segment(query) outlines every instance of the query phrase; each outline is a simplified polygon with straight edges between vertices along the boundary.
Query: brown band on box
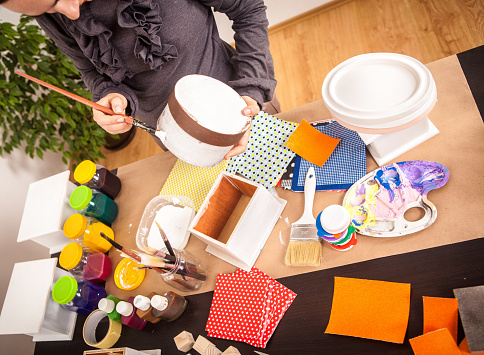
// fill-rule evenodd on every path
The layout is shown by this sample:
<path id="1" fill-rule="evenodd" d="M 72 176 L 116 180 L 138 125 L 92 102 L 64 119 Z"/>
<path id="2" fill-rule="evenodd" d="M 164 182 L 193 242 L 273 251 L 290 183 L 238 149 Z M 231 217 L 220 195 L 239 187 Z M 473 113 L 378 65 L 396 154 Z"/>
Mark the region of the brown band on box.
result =
<path id="1" fill-rule="evenodd" d="M 242 137 L 250 126 L 248 123 L 247 127 L 241 132 L 236 134 L 224 134 L 212 131 L 202 126 L 186 112 L 177 100 L 173 90 L 168 99 L 168 107 L 174 120 L 186 133 L 200 141 L 211 145 L 224 147 L 233 145 L 239 142 Z"/>

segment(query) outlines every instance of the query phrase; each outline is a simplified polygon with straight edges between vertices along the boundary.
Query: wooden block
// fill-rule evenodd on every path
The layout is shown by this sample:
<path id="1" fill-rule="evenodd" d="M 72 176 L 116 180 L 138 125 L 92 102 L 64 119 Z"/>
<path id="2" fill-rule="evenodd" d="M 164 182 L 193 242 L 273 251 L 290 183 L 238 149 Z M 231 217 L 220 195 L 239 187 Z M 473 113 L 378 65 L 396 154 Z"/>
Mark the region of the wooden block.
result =
<path id="1" fill-rule="evenodd" d="M 222 353 L 216 346 L 207 339 L 202 336 L 198 336 L 193 348 L 195 350 L 199 353 L 203 355 L 221 355 Z"/>
<path id="2" fill-rule="evenodd" d="M 241 354 L 238 350 L 238 349 L 232 346 L 230 346 L 221 354 L 224 355 L 241 355 Z"/>
<path id="3" fill-rule="evenodd" d="M 192 349 L 193 346 L 195 342 L 194 339 L 193 335 L 189 332 L 185 331 L 183 331 L 175 337 L 174 340 L 179 351 L 187 352 Z"/>

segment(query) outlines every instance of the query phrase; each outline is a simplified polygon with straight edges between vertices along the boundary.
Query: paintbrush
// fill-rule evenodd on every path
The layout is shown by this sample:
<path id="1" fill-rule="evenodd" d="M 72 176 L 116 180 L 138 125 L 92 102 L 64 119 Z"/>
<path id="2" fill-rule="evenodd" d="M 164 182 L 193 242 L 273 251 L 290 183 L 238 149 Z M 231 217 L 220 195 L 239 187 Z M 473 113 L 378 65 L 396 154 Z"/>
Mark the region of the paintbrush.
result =
<path id="1" fill-rule="evenodd" d="M 156 224 L 159 230 L 164 243 L 168 252 L 171 256 L 175 256 L 174 250 L 173 249 L 166 235 L 161 227 L 157 221 L 155 221 Z"/>
<path id="2" fill-rule="evenodd" d="M 285 260 L 285 264 L 291 266 L 316 266 L 320 265 L 322 253 L 322 247 L 317 232 L 316 221 L 312 212 L 316 185 L 316 178 L 314 168 L 310 166 L 306 176 L 304 188 L 304 212 L 300 219 L 291 225 L 291 230 L 290 239 L 286 253 Z"/>
<path id="3" fill-rule="evenodd" d="M 60 88 L 24 73 L 16 70 L 16 74 L 35 82 L 72 99 L 104 113 L 108 115 L 117 115 L 122 116 L 125 120 L 125 122 L 142 129 L 146 131 L 151 134 L 154 134 L 160 131 L 137 119 L 123 114 L 119 114 L 108 108 L 75 94 L 69 92 Z"/>

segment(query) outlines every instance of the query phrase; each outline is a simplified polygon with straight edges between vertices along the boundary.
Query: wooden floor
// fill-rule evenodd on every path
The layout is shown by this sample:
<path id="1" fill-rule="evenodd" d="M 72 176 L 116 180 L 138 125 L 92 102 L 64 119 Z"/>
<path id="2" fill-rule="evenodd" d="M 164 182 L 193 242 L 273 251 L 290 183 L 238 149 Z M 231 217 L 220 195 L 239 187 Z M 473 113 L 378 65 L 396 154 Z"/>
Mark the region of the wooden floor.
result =
<path id="1" fill-rule="evenodd" d="M 356 55 L 372 52 L 392 52 L 412 56 L 425 64 L 484 44 L 484 0 L 336 0 L 314 10 L 271 28 L 269 34 L 272 55 L 274 59 L 275 73 L 278 84 L 276 92 L 284 111 L 321 99 L 321 87 L 324 79 L 330 70 L 343 61 Z M 98 162 L 111 169 L 163 152 L 145 132 L 138 130 L 134 139 L 127 147 L 117 151 L 104 151 L 107 159 Z"/>

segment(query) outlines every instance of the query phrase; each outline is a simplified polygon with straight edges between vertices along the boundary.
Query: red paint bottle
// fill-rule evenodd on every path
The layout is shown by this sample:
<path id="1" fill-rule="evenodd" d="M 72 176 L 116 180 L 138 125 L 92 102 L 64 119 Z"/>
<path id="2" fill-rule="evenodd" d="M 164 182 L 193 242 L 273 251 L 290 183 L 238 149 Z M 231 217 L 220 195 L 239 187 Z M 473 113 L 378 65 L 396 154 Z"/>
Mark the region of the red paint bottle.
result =
<path id="1" fill-rule="evenodd" d="M 116 311 L 121 314 L 121 323 L 130 327 L 140 330 L 144 329 L 147 323 L 147 321 L 140 318 L 136 313 L 136 309 L 134 305 L 134 297 L 130 297 L 125 301 L 120 301 L 116 306 Z"/>

